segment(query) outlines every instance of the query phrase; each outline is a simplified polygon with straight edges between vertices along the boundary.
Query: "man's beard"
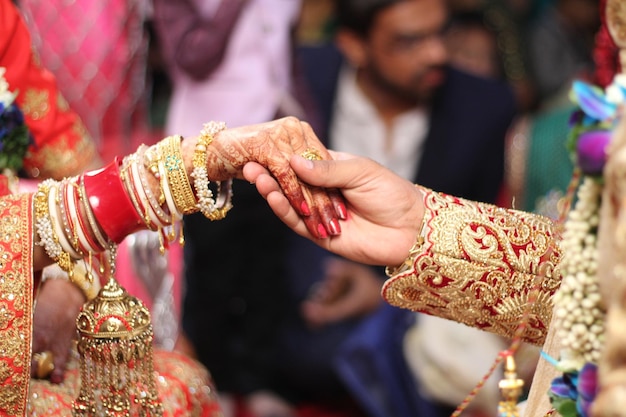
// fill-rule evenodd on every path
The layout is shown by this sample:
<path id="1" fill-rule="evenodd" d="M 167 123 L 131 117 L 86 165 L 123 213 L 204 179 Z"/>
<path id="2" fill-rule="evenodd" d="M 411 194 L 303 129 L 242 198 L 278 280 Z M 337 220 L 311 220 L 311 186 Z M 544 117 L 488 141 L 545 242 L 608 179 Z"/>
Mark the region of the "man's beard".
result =
<path id="1" fill-rule="evenodd" d="M 444 66 L 435 66 L 429 67 L 418 73 L 414 74 L 409 83 L 401 85 L 386 77 L 375 65 L 370 65 L 369 70 L 370 76 L 372 81 L 381 91 L 385 91 L 387 95 L 395 97 L 398 101 L 402 101 L 412 105 L 418 105 L 429 104 L 437 90 L 440 88 L 441 84 L 434 86 L 423 87 L 423 77 L 431 71 L 444 71 Z"/>

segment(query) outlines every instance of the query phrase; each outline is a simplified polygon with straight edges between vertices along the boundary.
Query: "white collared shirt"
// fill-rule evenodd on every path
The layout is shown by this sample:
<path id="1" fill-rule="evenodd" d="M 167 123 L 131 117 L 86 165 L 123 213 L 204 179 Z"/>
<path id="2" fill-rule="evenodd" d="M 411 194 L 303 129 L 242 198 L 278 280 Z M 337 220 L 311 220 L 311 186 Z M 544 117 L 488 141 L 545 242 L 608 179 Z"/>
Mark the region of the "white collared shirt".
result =
<path id="1" fill-rule="evenodd" d="M 425 109 L 415 108 L 396 117 L 390 131 L 387 135 L 386 127 L 375 109 L 357 85 L 355 71 L 346 65 L 340 72 L 335 103 L 334 114 L 330 128 L 331 148 L 335 150 L 349 153 L 373 159 L 404 178 L 413 180 L 421 158 L 423 145 L 428 131 L 428 113 Z M 390 148 L 385 139 L 388 136 L 392 138 Z"/>

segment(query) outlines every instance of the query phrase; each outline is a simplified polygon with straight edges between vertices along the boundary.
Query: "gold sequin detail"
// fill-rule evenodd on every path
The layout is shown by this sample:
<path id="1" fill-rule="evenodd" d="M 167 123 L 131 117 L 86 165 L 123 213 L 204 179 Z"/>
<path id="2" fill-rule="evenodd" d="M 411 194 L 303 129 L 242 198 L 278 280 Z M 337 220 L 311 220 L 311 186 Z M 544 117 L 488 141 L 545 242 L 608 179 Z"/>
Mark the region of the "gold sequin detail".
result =
<path id="1" fill-rule="evenodd" d="M 422 236 L 423 242 L 415 246 L 409 258 L 397 269 L 388 271 L 390 277 L 383 289 L 383 296 L 393 305 L 449 319 L 512 338 L 528 305 L 531 293 L 538 297 L 532 307 L 528 327 L 524 335 L 526 341 L 537 344 L 542 344 L 551 317 L 552 307 L 551 298 L 560 284 L 558 266 L 560 251 L 555 240 L 556 226 L 545 217 L 456 198 L 424 189 L 425 216 Z M 532 288 L 538 288 L 538 292 L 532 293 Z"/>
<path id="2" fill-rule="evenodd" d="M 44 89 L 38 89 L 30 88 L 25 91 L 25 96 L 22 111 L 23 109 L 24 114 L 34 120 L 38 120 L 45 117 L 50 109 L 49 100 L 49 92 Z"/>
<path id="3" fill-rule="evenodd" d="M 75 144 L 67 135 L 61 136 L 52 143 L 43 145 L 37 148 L 35 152 L 29 152 L 25 164 L 27 169 L 36 170 L 36 172 L 30 172 L 35 177 L 39 176 L 60 179 L 75 175 L 87 169 L 94 159 L 97 153 L 95 144 L 81 121 L 77 119 L 72 127 L 72 131 L 78 139 Z"/>

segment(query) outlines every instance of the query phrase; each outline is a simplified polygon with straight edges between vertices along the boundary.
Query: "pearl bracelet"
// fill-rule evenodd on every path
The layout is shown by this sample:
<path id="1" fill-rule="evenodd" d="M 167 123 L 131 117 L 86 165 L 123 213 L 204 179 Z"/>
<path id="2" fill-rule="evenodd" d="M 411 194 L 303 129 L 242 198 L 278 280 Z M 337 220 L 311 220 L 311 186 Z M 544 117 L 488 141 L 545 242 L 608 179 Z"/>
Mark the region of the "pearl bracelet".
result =
<path id="1" fill-rule="evenodd" d="M 228 180 L 227 187 L 223 188 L 218 181 L 218 197 L 219 207 L 213 197 L 213 193 L 209 187 L 210 183 L 208 178 L 207 161 L 208 156 L 207 153 L 208 147 L 212 142 L 215 135 L 226 128 L 225 122 L 216 122 L 212 121 L 203 125 L 194 151 L 193 162 L 193 170 L 190 175 L 194 180 L 194 186 L 198 202 L 196 206 L 204 216 L 212 220 L 219 220 L 223 219 L 232 207 L 232 180 Z M 224 188 L 227 191 L 223 192 Z"/>

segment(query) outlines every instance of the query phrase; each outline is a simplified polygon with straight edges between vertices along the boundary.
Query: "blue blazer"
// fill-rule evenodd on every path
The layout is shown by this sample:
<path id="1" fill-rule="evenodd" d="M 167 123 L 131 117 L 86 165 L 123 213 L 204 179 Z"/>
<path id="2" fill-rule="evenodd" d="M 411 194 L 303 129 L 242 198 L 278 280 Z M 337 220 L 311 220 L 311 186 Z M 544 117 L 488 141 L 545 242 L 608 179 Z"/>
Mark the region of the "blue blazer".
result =
<path id="1" fill-rule="evenodd" d="M 339 323 L 316 330 L 308 329 L 298 314 L 299 303 L 305 299 L 310 289 L 322 276 L 324 259 L 332 255 L 309 241 L 298 236 L 290 236 L 287 258 L 288 287 L 293 314 L 288 317 L 282 331 L 281 344 L 285 349 L 280 356 L 280 362 L 286 375 L 303 375 L 301 380 L 285 377 L 292 386 L 313 392 L 323 385 L 331 392 L 345 387 L 371 417 L 448 416 L 454 409 L 419 397 L 417 388 L 404 360 L 402 341 L 405 331 L 415 318 L 415 313 L 385 305 L 367 318 Z M 429 129 L 418 170 L 413 177 L 414 182 L 436 190 L 478 201 L 495 202 L 503 180 L 505 135 L 516 111 L 512 90 L 505 83 L 483 79 L 449 68 L 446 81 L 433 100 Z M 340 52 L 331 44 L 299 48 L 299 58 L 323 120 L 322 127 L 316 133 L 329 148 L 333 148 L 332 138 L 328 136 L 339 71 L 343 62 Z M 380 268 L 381 280 L 385 276 Z"/>

